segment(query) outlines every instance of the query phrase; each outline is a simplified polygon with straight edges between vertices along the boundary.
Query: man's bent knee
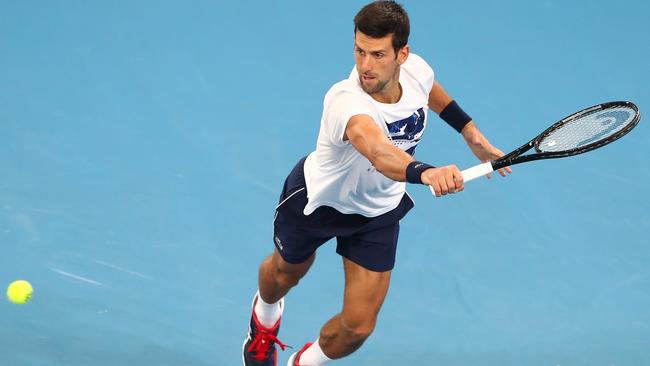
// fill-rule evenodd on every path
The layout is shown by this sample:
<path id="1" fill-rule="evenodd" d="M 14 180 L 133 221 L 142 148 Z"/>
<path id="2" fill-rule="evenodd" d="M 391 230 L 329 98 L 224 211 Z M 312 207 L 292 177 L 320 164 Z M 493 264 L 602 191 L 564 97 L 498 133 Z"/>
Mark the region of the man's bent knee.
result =
<path id="1" fill-rule="evenodd" d="M 375 325 L 375 321 L 370 321 L 350 323 L 347 322 L 343 319 L 341 319 L 341 328 L 345 341 L 349 348 L 354 349 L 359 348 L 372 333 L 374 329 Z"/>
<path id="2" fill-rule="evenodd" d="M 275 279 L 278 284 L 279 285 L 285 288 L 291 288 L 296 286 L 304 275 L 299 273 L 290 273 L 284 272 L 278 268 L 275 272 Z"/>
<path id="3" fill-rule="evenodd" d="M 291 264 L 283 260 L 277 252 L 276 252 L 272 261 L 274 276 L 277 283 L 283 287 L 289 288 L 294 287 L 298 284 L 300 280 L 308 271 L 315 258 L 315 254 L 304 262 L 299 264 Z"/>

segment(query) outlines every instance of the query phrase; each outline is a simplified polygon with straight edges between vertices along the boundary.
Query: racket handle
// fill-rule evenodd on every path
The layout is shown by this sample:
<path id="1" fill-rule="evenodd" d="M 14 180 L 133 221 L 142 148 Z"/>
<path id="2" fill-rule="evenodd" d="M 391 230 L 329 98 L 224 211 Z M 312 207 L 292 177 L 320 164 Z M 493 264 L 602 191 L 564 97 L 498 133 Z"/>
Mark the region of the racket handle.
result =
<path id="1" fill-rule="evenodd" d="M 485 175 L 494 171 L 493 167 L 491 162 L 486 162 L 461 171 L 462 176 L 465 183 L 472 180 Z M 435 192 L 432 186 L 429 186 L 431 192 L 435 197 Z"/>
<path id="2" fill-rule="evenodd" d="M 482 164 L 466 169 L 461 172 L 463 177 L 464 183 L 475 179 L 485 175 L 494 171 L 493 167 L 491 162 L 487 162 Z"/>

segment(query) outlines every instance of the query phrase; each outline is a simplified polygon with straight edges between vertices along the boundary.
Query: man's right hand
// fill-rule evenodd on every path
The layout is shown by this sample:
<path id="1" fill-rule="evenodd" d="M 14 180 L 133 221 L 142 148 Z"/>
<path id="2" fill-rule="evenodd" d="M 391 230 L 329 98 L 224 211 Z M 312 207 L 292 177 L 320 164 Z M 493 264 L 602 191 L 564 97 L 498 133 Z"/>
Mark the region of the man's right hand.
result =
<path id="1" fill-rule="evenodd" d="M 433 189 L 437 197 L 443 196 L 443 195 L 456 193 L 462 191 L 464 188 L 464 183 L 462 175 L 459 169 L 454 165 L 449 165 L 443 167 L 427 169 L 421 175 L 421 179 L 424 184 L 430 185 Z"/>

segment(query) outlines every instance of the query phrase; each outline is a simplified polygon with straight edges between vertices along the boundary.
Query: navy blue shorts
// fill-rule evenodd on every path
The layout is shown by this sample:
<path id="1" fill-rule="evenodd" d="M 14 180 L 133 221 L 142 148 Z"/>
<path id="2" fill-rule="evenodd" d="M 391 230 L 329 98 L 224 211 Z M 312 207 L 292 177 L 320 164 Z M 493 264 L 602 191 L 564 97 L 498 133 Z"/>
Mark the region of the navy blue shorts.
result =
<path id="1" fill-rule="evenodd" d="M 304 175 L 304 167 L 305 157 L 296 165 L 286 179 L 275 214 L 274 225 L 274 242 L 280 254 L 285 261 L 294 264 L 304 263 L 322 244 L 335 237 L 337 241 L 337 253 L 369 270 L 380 272 L 389 271 L 394 267 L 399 228 L 399 222 L 414 205 L 409 196 L 405 193 L 400 203 L 395 209 L 376 217 L 371 218 L 356 214 L 344 214 L 329 206 L 321 206 L 309 215 L 304 215 L 303 210 L 307 203 L 307 193 Z"/>

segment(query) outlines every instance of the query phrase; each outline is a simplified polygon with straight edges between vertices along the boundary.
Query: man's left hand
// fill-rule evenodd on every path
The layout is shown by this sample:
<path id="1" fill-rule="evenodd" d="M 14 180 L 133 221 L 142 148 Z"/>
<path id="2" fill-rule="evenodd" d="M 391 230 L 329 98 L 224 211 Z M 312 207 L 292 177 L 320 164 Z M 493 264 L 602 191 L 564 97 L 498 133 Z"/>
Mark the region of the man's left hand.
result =
<path id="1" fill-rule="evenodd" d="M 471 122 L 462 129 L 462 134 L 473 153 L 483 163 L 496 160 L 504 155 L 502 151 L 490 144 L 489 142 L 478 129 L 474 123 L 475 122 Z M 510 167 L 506 167 L 498 170 L 499 174 L 504 177 L 512 171 Z M 487 179 L 491 178 L 491 174 L 487 174 Z"/>

